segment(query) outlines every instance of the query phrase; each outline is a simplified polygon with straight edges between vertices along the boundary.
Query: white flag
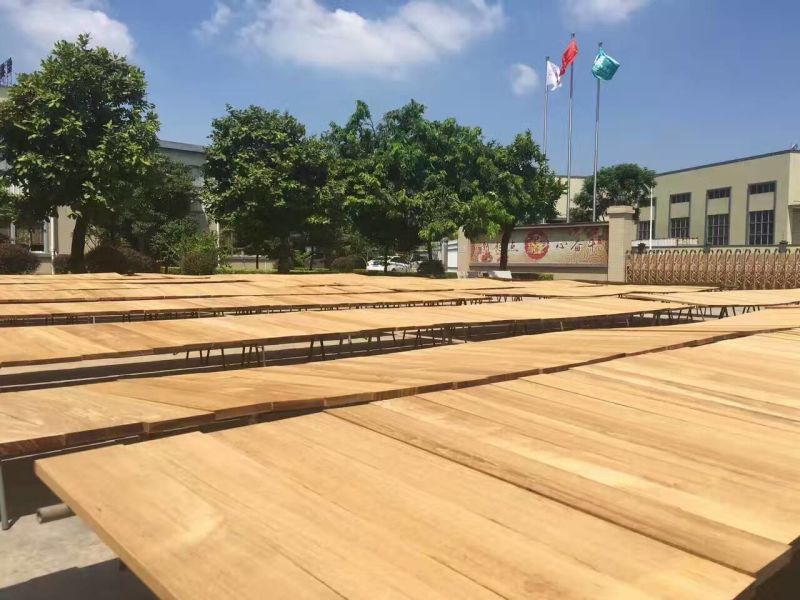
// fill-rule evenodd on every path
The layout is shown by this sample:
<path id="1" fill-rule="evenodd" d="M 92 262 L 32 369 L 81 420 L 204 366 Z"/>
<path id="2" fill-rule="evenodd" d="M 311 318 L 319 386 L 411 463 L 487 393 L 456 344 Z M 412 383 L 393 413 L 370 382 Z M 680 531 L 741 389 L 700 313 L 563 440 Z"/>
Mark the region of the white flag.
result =
<path id="1" fill-rule="evenodd" d="M 546 84 L 551 91 L 555 90 L 561 86 L 561 79 L 560 70 L 558 66 L 548 60 L 547 63 Z"/>

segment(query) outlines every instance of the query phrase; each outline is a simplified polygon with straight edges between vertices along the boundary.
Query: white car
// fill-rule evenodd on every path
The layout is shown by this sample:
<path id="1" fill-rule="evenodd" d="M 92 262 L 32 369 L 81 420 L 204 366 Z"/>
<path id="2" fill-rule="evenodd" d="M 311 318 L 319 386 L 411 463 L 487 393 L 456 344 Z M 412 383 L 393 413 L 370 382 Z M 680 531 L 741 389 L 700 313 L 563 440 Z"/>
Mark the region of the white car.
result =
<path id="1" fill-rule="evenodd" d="M 386 272 L 409 272 L 411 269 L 411 265 L 403 261 L 402 257 L 398 256 L 390 256 L 388 258 Z M 375 259 L 368 261 L 366 269 L 368 271 L 375 271 L 384 272 L 384 260 L 382 259 Z"/>

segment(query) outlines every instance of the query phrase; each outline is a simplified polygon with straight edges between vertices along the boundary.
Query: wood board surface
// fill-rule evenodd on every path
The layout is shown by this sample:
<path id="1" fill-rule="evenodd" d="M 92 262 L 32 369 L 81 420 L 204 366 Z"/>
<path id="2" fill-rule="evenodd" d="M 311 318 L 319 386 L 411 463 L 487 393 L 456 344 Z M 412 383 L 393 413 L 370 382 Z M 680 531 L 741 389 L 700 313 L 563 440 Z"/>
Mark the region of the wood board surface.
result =
<path id="1" fill-rule="evenodd" d="M 182 316 L 244 312 L 280 312 L 284 311 L 373 307 L 391 307 L 425 305 L 440 305 L 485 302 L 489 297 L 470 292 L 448 291 L 430 292 L 386 292 L 378 294 L 354 294 L 242 296 L 190 298 L 176 298 L 156 300 L 123 300 L 28 303 L 0 303 L 0 320 L 14 324 L 17 320 L 44 319 L 49 322 L 86 317 L 100 318 L 105 316 L 155 318 L 167 315 Z"/>
<path id="2" fill-rule="evenodd" d="M 777 289 L 773 290 L 733 290 L 713 291 L 679 292 L 664 295 L 656 292 L 644 293 L 631 293 L 625 297 L 647 300 L 680 302 L 697 306 L 710 307 L 751 306 L 776 306 L 796 304 L 800 303 L 800 289 Z"/>
<path id="3" fill-rule="evenodd" d="M 751 348 L 760 348 L 778 364 L 781 353 L 798 352 L 796 331 L 755 336 L 761 332 L 800 326 L 800 311 L 765 311 L 721 320 L 729 325 L 710 327 L 707 322 L 659 327 L 567 331 L 448 346 L 440 346 L 396 354 L 365 356 L 302 364 L 217 372 L 129 379 L 51 389 L 0 393 L 0 459 L 39 451 L 39 423 L 48 424 L 40 428 L 47 433 L 40 451 L 69 446 L 72 439 L 114 439 L 106 430 L 115 421 L 99 410 L 85 410 L 82 398 L 114 397 L 131 404 L 146 402 L 149 417 L 140 418 L 136 427 L 140 432 L 185 428 L 178 414 L 159 415 L 150 404 L 189 410 L 187 417 L 218 420 L 304 409 L 319 409 L 442 390 L 499 382 L 549 372 L 553 372 L 628 356 L 705 344 L 746 334 L 750 337 L 708 345 L 710 353 L 724 352 L 737 358 L 735 369 L 741 371 Z M 792 385 L 774 390 L 785 395 L 762 408 L 778 416 L 795 413 L 796 407 Z M 61 412 L 71 416 L 60 423 L 58 416 Z M 763 386 L 768 390 L 770 377 L 767 372 Z M 773 312 L 784 317 L 774 321 Z M 115 412 L 112 403 L 105 410 Z"/>
<path id="4" fill-rule="evenodd" d="M 545 300 L 534 302 L 495 303 L 444 307 L 398 308 L 390 310 L 359 309 L 343 311 L 311 311 L 175 320 L 164 320 L 141 322 L 40 326 L 6 329 L 4 337 L 7 343 L 0 346 L 0 367 L 5 367 L 179 352 L 201 349 L 233 348 L 255 345 L 297 343 L 320 339 L 338 339 L 344 336 L 365 337 L 370 334 L 460 326 L 481 326 L 506 323 L 535 326 L 550 322 L 568 323 L 577 320 L 598 319 L 679 310 L 687 306 L 673 303 L 654 304 L 646 301 L 615 298 Z"/>
<path id="5" fill-rule="evenodd" d="M 775 453 L 751 458 L 752 470 L 737 467 L 749 444 L 770 445 L 775 431 L 751 429 L 748 421 L 733 418 L 723 430 L 639 403 L 635 394 L 620 402 L 562 390 L 567 372 L 504 383 L 405 397 L 210 434 L 193 433 L 132 446 L 119 446 L 37 461 L 36 472 L 162 598 L 259 598 L 268 584 L 275 597 L 317 596 L 323 587 L 343 598 L 406 597 L 735 599 L 787 562 L 791 543 L 800 533 L 800 517 L 789 472 L 800 465 L 797 433 L 777 432 L 782 445 Z M 774 459 L 781 458 L 788 473 L 773 472 Z M 285 561 L 302 569 L 274 569 Z M 766 508 L 761 487 L 771 495 Z M 683 439 L 695 446 L 682 451 Z"/>

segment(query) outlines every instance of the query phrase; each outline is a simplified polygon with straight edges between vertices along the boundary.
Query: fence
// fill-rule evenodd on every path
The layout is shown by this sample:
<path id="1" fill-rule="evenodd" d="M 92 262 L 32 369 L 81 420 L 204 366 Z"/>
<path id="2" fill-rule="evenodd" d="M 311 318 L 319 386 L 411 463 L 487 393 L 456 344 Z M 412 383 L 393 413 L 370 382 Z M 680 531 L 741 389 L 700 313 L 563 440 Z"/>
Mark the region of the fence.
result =
<path id="1" fill-rule="evenodd" d="M 626 281 L 633 283 L 650 284 L 713 285 L 731 289 L 775 289 L 800 287 L 800 248 L 787 249 L 782 252 L 778 249 L 719 249 L 706 252 L 686 249 L 657 250 L 644 253 L 629 252 L 626 257 Z"/>

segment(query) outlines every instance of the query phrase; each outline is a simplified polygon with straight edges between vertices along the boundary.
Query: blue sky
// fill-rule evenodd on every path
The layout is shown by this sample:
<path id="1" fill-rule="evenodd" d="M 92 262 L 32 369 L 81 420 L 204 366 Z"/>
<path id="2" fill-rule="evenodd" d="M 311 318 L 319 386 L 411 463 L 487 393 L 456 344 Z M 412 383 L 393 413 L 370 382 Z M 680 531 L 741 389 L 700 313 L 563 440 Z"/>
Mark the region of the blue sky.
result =
<path id="1" fill-rule="evenodd" d="M 574 159 L 573 174 L 589 174 L 592 168 L 595 85 L 589 69 L 599 40 L 622 65 L 614 80 L 603 86 L 600 165 L 632 161 L 663 170 L 783 149 L 800 140 L 800 48 L 797 41 L 800 3 L 785 0 L 402 0 L 0 0 L 0 22 L 4 22 L 0 56 L 14 55 L 19 70 L 32 69 L 55 39 L 91 30 L 97 41 L 124 53 L 144 69 L 162 124 L 161 138 L 204 144 L 212 118 L 223 113 L 226 102 L 238 107 L 252 103 L 290 111 L 316 133 L 348 117 L 357 98 L 366 100 L 376 116 L 413 98 L 426 104 L 431 118 L 455 117 L 463 123 L 482 127 L 488 137 L 508 142 L 516 132 L 529 128 L 541 140 L 543 114 L 544 56 L 549 53 L 557 63 L 572 31 L 576 32 L 581 52 L 576 63 Z M 551 95 L 549 154 L 555 170 L 566 172 L 567 85 Z M 515 93 L 513 83 L 518 63 L 531 66 L 537 75 L 519 82 Z"/>

